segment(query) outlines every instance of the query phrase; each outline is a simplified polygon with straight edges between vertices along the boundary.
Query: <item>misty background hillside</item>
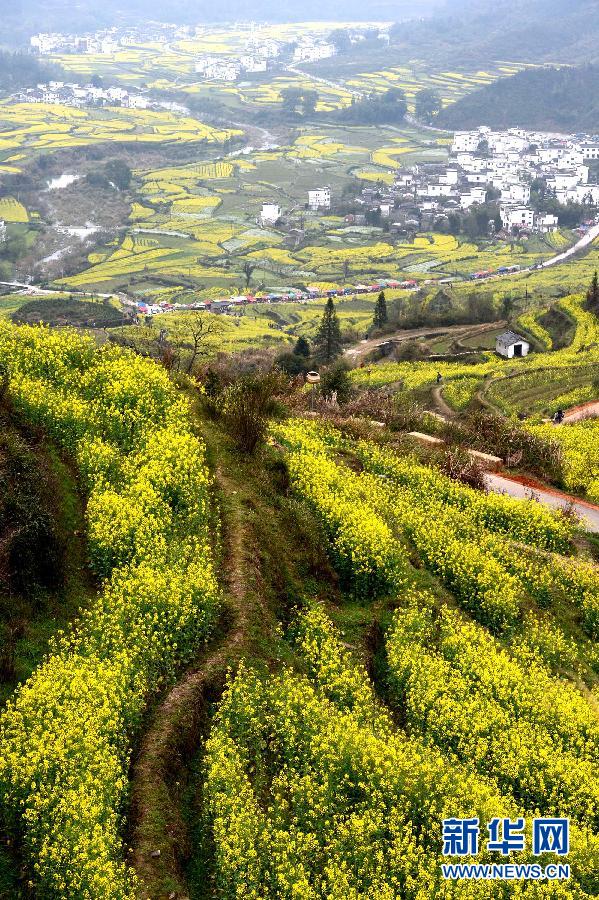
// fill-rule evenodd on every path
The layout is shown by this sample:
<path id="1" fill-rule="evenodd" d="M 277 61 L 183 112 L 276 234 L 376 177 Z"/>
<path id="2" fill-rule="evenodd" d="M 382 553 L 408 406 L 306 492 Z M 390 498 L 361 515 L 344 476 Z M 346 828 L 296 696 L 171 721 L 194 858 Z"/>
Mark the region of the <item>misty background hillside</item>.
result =
<path id="1" fill-rule="evenodd" d="M 442 111 L 435 122 L 439 125 L 451 129 L 472 129 L 484 124 L 500 130 L 511 127 L 521 127 L 543 130 L 569 132 L 599 132 L 599 65 L 586 65 L 577 67 L 547 68 L 533 69 L 519 73 L 510 78 L 500 80 L 468 95 Z"/>
<path id="2" fill-rule="evenodd" d="M 596 0 L 498 0 L 418 0 L 373 0 L 368 5 L 356 0 L 347 0 L 342 4 L 335 0 L 258 0 L 249 8 L 245 0 L 224 0 L 216 6 L 206 0 L 172 0 L 166 5 L 158 0 L 107 0 L 100 4 L 87 0 L 24 0 L 11 4 L 4 0 L 0 28 L 0 40 L 10 44 L 26 40 L 30 33 L 42 30 L 87 31 L 121 22 L 140 22 L 154 19 L 191 24 L 253 19 L 257 21 L 376 20 L 396 22 L 390 56 L 399 49 L 420 57 L 453 60 L 457 50 L 462 64 L 504 57 L 534 61 L 574 63 L 599 59 L 599 19 Z"/>
<path id="3" fill-rule="evenodd" d="M 250 6 L 243 0 L 223 0 L 217 5 L 204 0 L 171 0 L 168 4 L 155 0 L 106 0 L 101 4 L 86 0 L 73 3 L 68 0 L 21 0 L 9 6 L 8 0 L 3 0 L 0 21 L 0 40 L 7 42 L 26 39 L 32 32 L 48 30 L 83 32 L 121 23 L 127 24 L 155 20 L 186 24 L 226 22 L 241 20 L 290 22 L 315 20 L 370 21 L 377 20 L 391 22 L 408 18 L 421 18 L 429 15 L 441 5 L 441 0 L 421 0 L 416 4 L 409 0 L 373 0 L 368 5 L 356 0 L 347 0 L 342 4 L 335 0 L 303 0 L 302 4 L 294 0 L 258 0 Z"/>

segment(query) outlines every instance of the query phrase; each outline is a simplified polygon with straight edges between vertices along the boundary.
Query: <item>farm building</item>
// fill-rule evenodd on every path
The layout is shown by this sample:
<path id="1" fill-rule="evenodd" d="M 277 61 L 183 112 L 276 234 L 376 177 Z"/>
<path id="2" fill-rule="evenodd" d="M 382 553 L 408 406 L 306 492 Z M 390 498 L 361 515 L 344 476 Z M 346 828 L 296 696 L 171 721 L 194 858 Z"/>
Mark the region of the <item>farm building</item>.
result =
<path id="1" fill-rule="evenodd" d="M 522 357 L 527 356 L 531 345 L 521 336 L 511 331 L 507 331 L 497 337 L 496 342 L 496 352 L 500 355 L 507 358 Z"/>
<path id="2" fill-rule="evenodd" d="M 331 205 L 331 192 L 329 187 L 325 187 L 308 191 L 308 205 L 311 210 L 316 211 L 319 209 L 330 209 Z"/>
<path id="3" fill-rule="evenodd" d="M 263 203 L 260 218 L 263 224 L 274 224 L 282 217 L 282 209 L 277 203 Z"/>

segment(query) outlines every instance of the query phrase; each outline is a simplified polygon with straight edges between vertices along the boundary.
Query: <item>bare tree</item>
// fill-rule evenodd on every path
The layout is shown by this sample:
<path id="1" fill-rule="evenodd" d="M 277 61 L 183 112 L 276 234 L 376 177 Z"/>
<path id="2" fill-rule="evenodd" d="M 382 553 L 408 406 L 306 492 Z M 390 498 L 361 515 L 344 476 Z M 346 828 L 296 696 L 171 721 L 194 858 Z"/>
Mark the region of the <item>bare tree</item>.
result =
<path id="1" fill-rule="evenodd" d="M 186 368 L 187 374 L 191 374 L 198 358 L 210 356 L 216 348 L 217 339 L 226 331 L 226 326 L 220 317 L 213 313 L 194 313 L 185 318 L 182 337 L 191 346 L 191 351 Z"/>
<path id="2" fill-rule="evenodd" d="M 350 273 L 350 264 L 347 258 L 343 260 L 342 277 L 343 275 L 343 284 L 345 285 Z"/>
<path id="3" fill-rule="evenodd" d="M 256 267 L 256 263 L 252 262 L 249 260 L 245 260 L 242 266 L 242 270 L 245 277 L 246 284 L 246 288 L 249 289 L 251 281 L 252 275 Z"/>

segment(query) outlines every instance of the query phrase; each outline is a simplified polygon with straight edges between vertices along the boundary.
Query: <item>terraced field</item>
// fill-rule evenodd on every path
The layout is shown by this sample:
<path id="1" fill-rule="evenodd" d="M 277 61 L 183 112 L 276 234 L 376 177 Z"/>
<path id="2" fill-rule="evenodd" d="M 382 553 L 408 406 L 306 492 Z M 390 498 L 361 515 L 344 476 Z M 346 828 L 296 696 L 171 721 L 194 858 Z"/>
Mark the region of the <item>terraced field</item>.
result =
<path id="1" fill-rule="evenodd" d="M 138 197 L 132 208 L 130 233 L 113 251 L 91 257 L 89 269 L 64 281 L 68 287 L 94 286 L 102 290 L 126 287 L 144 295 L 143 284 L 131 282 L 131 276 L 147 273 L 149 291 L 156 291 L 152 280 L 163 275 L 170 279 L 184 276 L 200 297 L 217 297 L 248 290 L 247 269 L 251 267 L 251 288 L 270 291 L 293 285 L 337 288 L 342 284 L 371 283 L 381 279 L 426 281 L 450 277 L 461 279 L 484 268 L 517 265 L 524 268 L 555 254 L 554 242 L 537 237 L 526 242 L 485 242 L 479 245 L 447 235 L 423 234 L 408 242 L 382 227 L 356 226 L 337 216 L 312 213 L 305 209 L 308 190 L 319 184 L 327 184 L 337 199 L 350 181 L 358 179 L 382 183 L 393 179 L 396 166 L 423 158 L 447 158 L 445 144 L 433 143 L 416 129 L 407 125 L 401 138 L 394 129 L 324 126 L 316 132 L 304 128 L 291 145 L 228 156 L 212 161 L 136 171 L 135 189 Z M 263 203 L 278 202 L 286 213 L 288 223 L 285 229 L 260 226 L 259 217 Z M 565 232 L 558 239 L 570 244 L 575 236 Z"/>
<path id="2" fill-rule="evenodd" d="M 398 384 L 405 393 L 429 391 L 437 382 L 437 374 L 441 373 L 443 379 L 442 394 L 447 403 L 457 411 L 464 409 L 476 395 L 496 410 L 510 416 L 522 413 L 531 417 L 532 422 L 539 422 L 543 416 L 552 415 L 558 407 L 566 408 L 586 402 L 599 396 L 596 376 L 599 359 L 599 327 L 596 317 L 584 309 L 583 298 L 579 294 L 557 302 L 557 307 L 577 323 L 572 343 L 563 350 L 533 353 L 521 360 L 503 360 L 493 352 L 485 353 L 486 361 L 470 365 L 458 362 L 384 362 L 355 370 L 352 374 L 353 382 L 362 387 L 378 387 L 388 384 Z M 533 314 L 526 319 L 536 321 Z"/>
<path id="3" fill-rule="evenodd" d="M 166 111 L 136 110 L 117 107 L 91 111 L 60 105 L 0 102 L 0 158 L 14 171 L 20 171 L 21 163 L 36 152 L 84 146 L 108 142 L 116 145 L 123 142 L 134 143 L 204 142 L 221 144 L 237 132 L 233 130 L 212 128 L 191 117 L 182 117 Z"/>

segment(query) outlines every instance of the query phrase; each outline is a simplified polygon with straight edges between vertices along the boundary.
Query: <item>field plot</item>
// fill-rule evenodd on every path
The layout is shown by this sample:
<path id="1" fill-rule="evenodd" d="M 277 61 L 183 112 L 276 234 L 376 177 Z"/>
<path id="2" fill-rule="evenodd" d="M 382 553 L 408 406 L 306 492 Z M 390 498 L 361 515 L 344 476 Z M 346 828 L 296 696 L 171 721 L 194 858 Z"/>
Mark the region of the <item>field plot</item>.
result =
<path id="1" fill-rule="evenodd" d="M 25 223 L 29 221 L 29 217 L 26 208 L 18 201 L 14 198 L 0 198 L 0 220 L 10 223 Z"/>
<path id="2" fill-rule="evenodd" d="M 442 394 L 446 402 L 457 411 L 464 409 L 478 391 L 483 391 L 485 402 L 509 417 L 522 413 L 531 417 L 531 427 L 539 426 L 542 432 L 563 440 L 569 446 L 567 436 L 576 433 L 577 424 L 560 428 L 540 424 L 541 417 L 554 414 L 557 407 L 567 408 L 599 397 L 596 376 L 599 359 L 599 325 L 595 317 L 584 309 L 582 296 L 572 296 L 557 302 L 557 308 L 575 322 L 575 329 L 572 344 L 558 351 L 534 353 L 522 360 L 503 360 L 493 352 L 486 353 L 483 363 L 467 364 L 456 362 L 384 362 L 354 370 L 352 380 L 361 387 L 379 387 L 386 384 L 394 384 L 407 395 L 427 393 L 437 382 L 437 372 L 442 374 Z M 594 438 L 594 430 L 578 432 L 581 440 Z M 587 481 L 596 478 L 587 459 Z M 590 454 L 594 453 L 593 442 L 589 439 Z M 580 463 L 577 472 L 584 468 Z"/>
<path id="3" fill-rule="evenodd" d="M 34 152 L 85 146 L 101 143 L 196 143 L 200 142 L 221 144 L 238 132 L 233 130 L 212 128 L 191 117 L 182 117 L 166 111 L 137 110 L 112 107 L 95 110 L 87 110 L 58 105 L 1 102 L 0 107 L 0 155 L 13 153 L 17 148 L 22 156 L 29 156 Z"/>
<path id="4" fill-rule="evenodd" d="M 244 290 L 271 290 L 282 285 L 337 287 L 341 284 L 410 278 L 420 281 L 448 276 L 462 278 L 482 268 L 515 265 L 525 267 L 555 254 L 555 246 L 539 238 L 518 242 L 489 242 L 479 245 L 448 235 L 426 234 L 409 241 L 388 233 L 383 227 L 355 226 L 340 217 L 312 213 L 305 209 L 308 190 L 325 183 L 339 199 L 350 180 L 363 178 L 381 183 L 392 178 L 397 165 L 436 151 L 439 159 L 446 158 L 446 146 L 424 139 L 422 132 L 407 125 L 399 136 L 396 129 L 358 127 L 324 126 L 318 130 L 304 129 L 289 146 L 229 155 L 216 160 L 135 172 L 138 200 L 132 209 L 132 233 L 109 259 L 92 258 L 92 268 L 65 281 L 70 286 L 92 285 L 140 289 L 128 281 L 130 275 L 185 277 L 201 297 L 212 297 Z M 278 202 L 285 212 L 289 225 L 282 229 L 263 227 L 258 220 L 263 203 Z M 140 253 L 142 238 L 152 244 L 151 253 Z M 250 282 L 244 275 L 251 266 Z"/>

